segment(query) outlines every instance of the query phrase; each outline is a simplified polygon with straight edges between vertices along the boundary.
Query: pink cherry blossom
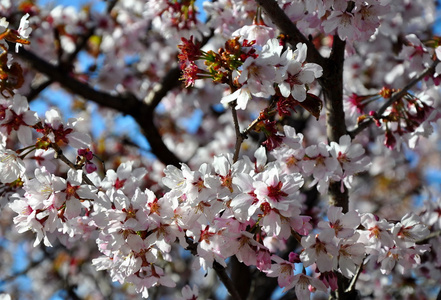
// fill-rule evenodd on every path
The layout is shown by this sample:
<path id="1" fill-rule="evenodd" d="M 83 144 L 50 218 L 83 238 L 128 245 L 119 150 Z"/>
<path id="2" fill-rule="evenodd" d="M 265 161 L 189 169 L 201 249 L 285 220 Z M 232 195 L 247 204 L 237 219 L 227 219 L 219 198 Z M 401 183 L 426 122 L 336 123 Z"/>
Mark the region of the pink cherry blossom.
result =
<path id="1" fill-rule="evenodd" d="M 301 259 L 305 266 L 309 266 L 315 263 L 320 272 L 323 272 L 335 270 L 337 267 L 338 259 L 338 249 L 335 244 L 334 236 L 329 234 L 321 234 L 311 234 L 306 237 L 302 237 L 302 245 L 304 249 L 300 256 L 300 260 Z"/>
<path id="2" fill-rule="evenodd" d="M 15 94 L 12 100 L 12 105 L 5 112 L 4 119 L 0 121 L 0 126 L 6 129 L 8 135 L 10 135 L 13 130 L 17 132 L 19 141 L 24 145 L 28 145 L 32 143 L 32 129 L 29 127 L 36 124 L 39 120 L 37 116 L 36 112 L 30 111 L 28 103 L 26 97 L 22 96 L 18 94 Z"/>

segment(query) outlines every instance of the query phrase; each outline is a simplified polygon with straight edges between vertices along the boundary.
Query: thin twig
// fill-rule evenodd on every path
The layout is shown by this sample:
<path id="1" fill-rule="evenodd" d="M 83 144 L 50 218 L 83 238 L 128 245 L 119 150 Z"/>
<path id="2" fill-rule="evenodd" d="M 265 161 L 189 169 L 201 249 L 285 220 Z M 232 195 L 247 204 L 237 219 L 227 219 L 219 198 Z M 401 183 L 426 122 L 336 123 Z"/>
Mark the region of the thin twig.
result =
<path id="1" fill-rule="evenodd" d="M 415 242 L 415 243 L 420 245 L 423 244 L 427 243 L 430 239 L 441 236 L 441 230 L 436 230 L 438 231 L 431 232 L 429 235 L 422 239 Z"/>
<path id="2" fill-rule="evenodd" d="M 234 101 L 230 106 L 231 106 L 231 108 L 233 119 L 234 126 L 236 135 L 236 139 L 235 150 L 233 158 L 233 162 L 235 162 L 238 160 L 240 151 L 241 145 L 244 139 L 244 138 L 240 130 L 240 128 L 238 120 L 237 111 L 235 107 L 236 103 L 236 101 Z"/>
<path id="3" fill-rule="evenodd" d="M 55 151 L 55 158 L 59 159 L 71 168 L 71 169 L 76 170 L 81 170 L 82 168 L 82 166 L 77 165 L 73 163 L 64 155 L 62 150 L 61 149 L 57 144 L 53 143 L 51 145 L 52 147 Z M 92 186 L 95 186 L 91 180 L 89 179 L 85 173 L 84 171 L 82 174 L 82 178 L 85 183 Z"/>
<path id="4" fill-rule="evenodd" d="M 356 283 L 360 275 L 363 268 L 364 259 L 360 265 L 359 265 L 355 274 L 351 280 L 349 285 L 345 291 L 347 293 L 353 291 L 355 288 Z"/>
<path id="5" fill-rule="evenodd" d="M 28 272 L 42 263 L 46 258 L 47 257 L 43 257 L 43 258 L 37 261 L 33 261 L 24 269 L 20 271 L 13 274 L 9 275 L 4 278 L 0 279 L 3 284 L 9 281 L 15 280 L 16 279 L 20 276 L 27 274 Z"/>
<path id="6" fill-rule="evenodd" d="M 409 90 L 426 76 L 434 71 L 439 61 L 435 61 L 433 64 L 411 80 L 404 88 L 397 92 L 393 93 L 391 97 L 383 104 L 377 112 L 378 117 L 381 117 L 386 110 L 390 106 L 395 102 L 402 98 Z M 356 128 L 349 132 L 348 131 L 349 135 L 353 138 L 375 121 L 373 117 L 367 119 L 363 122 L 359 124 Z"/>

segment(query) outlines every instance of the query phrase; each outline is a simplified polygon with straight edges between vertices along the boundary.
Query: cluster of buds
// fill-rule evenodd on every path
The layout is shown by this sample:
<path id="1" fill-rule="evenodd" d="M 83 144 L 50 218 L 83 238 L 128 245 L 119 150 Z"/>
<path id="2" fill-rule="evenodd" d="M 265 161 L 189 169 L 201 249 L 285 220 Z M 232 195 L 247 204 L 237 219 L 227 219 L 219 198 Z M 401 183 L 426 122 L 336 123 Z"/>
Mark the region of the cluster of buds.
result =
<path id="1" fill-rule="evenodd" d="M 91 173 L 97 170 L 97 166 L 91 161 L 93 159 L 94 155 L 90 149 L 88 148 L 84 148 L 86 149 L 78 149 L 77 153 L 78 153 L 77 159 L 77 163 L 76 164 L 80 166 L 85 166 L 85 169 L 87 173 Z"/>
<path id="2" fill-rule="evenodd" d="M 379 117 L 374 111 L 369 114 L 375 119 L 377 126 L 385 125 L 385 145 L 392 150 L 396 144 L 396 140 L 395 135 L 401 136 L 407 133 L 413 133 L 429 116 L 433 110 L 433 108 L 414 95 L 406 92 L 402 97 L 393 102 L 386 112 L 386 113 Z M 385 99 L 389 99 L 395 91 L 395 90 L 384 87 L 379 94 L 381 96 Z"/>
<path id="3" fill-rule="evenodd" d="M 201 44 L 194 41 L 193 36 L 189 39 L 181 38 L 183 44 L 179 45 L 180 53 L 178 56 L 180 63 L 180 67 L 183 72 L 182 78 L 185 82 L 186 87 L 194 86 L 195 79 L 210 78 L 214 81 L 212 82 L 229 84 L 235 82 L 234 74 L 248 57 L 257 57 L 256 50 L 253 48 L 254 42 L 249 42 L 245 39 L 241 44 L 238 37 L 228 40 L 225 44 L 225 48 L 220 48 L 217 53 L 211 50 L 206 52 L 200 49 Z M 202 69 L 196 65 L 196 60 L 203 60 L 207 70 Z"/>
<path id="4" fill-rule="evenodd" d="M 162 15 L 167 10 L 171 19 L 171 25 L 173 25 L 179 30 L 187 30 L 192 28 L 197 22 L 197 12 L 195 8 L 195 0 L 185 0 L 181 1 L 166 1 L 167 7 L 161 12 L 157 15 Z"/>

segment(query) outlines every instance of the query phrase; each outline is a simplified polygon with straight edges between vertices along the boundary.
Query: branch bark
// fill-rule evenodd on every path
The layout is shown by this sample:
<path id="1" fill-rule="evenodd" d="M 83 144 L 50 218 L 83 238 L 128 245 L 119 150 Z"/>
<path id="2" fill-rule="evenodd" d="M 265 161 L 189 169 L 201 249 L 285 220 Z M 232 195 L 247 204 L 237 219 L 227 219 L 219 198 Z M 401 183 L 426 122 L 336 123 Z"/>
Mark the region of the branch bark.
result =
<path id="1" fill-rule="evenodd" d="M 325 97 L 326 115 L 328 142 L 339 142 L 340 137 L 346 134 L 347 130 L 345 122 L 345 115 L 343 107 L 343 72 L 345 45 L 345 41 L 343 41 L 336 35 L 334 35 L 334 40 L 330 57 L 327 60 L 325 67 L 328 71 L 328 76 L 323 78 L 324 79 L 320 82 L 324 92 Z M 349 205 L 348 191 L 341 184 L 341 182 L 331 182 L 328 191 L 330 205 L 342 207 L 344 213 L 348 211 Z"/>
<path id="2" fill-rule="evenodd" d="M 154 117 L 154 107 L 146 104 L 132 95 L 115 95 L 102 91 L 97 90 L 93 88 L 86 83 L 80 81 L 69 74 L 61 68 L 51 64 L 29 51 L 22 48 L 17 55 L 37 71 L 47 76 L 51 81 L 58 82 L 64 88 L 75 94 L 79 95 L 104 107 L 115 109 L 123 114 L 132 116 L 140 126 L 151 147 L 153 154 L 166 165 L 171 164 L 179 167 L 180 160 L 175 154 L 170 151 L 164 143 L 153 121 Z"/>

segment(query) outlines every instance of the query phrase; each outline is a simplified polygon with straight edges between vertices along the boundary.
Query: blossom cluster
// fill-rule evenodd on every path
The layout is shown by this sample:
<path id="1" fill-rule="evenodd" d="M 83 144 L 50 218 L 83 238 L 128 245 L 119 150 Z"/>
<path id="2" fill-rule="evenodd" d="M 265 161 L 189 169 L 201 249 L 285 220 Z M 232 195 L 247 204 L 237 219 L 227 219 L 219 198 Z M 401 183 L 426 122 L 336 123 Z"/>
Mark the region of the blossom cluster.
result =
<path id="1" fill-rule="evenodd" d="M 133 284 L 138 292 L 147 297 L 149 288 L 156 285 L 175 286 L 174 281 L 166 271 L 173 245 L 177 241 L 196 256 L 195 267 L 211 268 L 215 262 L 226 267 L 225 259 L 234 256 L 246 265 L 255 267 L 269 276 L 277 276 L 282 287 L 305 291 L 305 282 L 322 289 L 324 283 L 304 274 L 278 274 L 275 270 L 287 270 L 273 265 L 285 263 L 274 255 L 294 232 L 303 237 L 302 244 L 305 249 L 299 257 L 305 267 L 315 263 L 321 273 L 337 269 L 337 254 L 331 250 L 333 260 L 323 260 L 321 256 L 307 255 L 317 241 L 331 243 L 330 235 L 311 237 L 311 217 L 301 213 L 304 209 L 300 190 L 309 177 L 313 177 L 312 185 L 316 184 L 322 193 L 331 181 L 340 181 L 348 186 L 354 175 L 365 170 L 368 163 L 360 144 L 353 144 L 348 136 L 343 136 L 338 143 L 312 145 L 304 148 L 302 134 L 296 134 L 294 128 L 286 126 L 282 144 L 270 153 L 277 159 L 269 162 L 264 146 L 256 150 L 254 160 L 246 156 L 234 162 L 231 154 L 215 156 L 212 165 L 202 164 L 196 172 L 183 163 L 180 168 L 169 166 L 164 170 L 163 184 L 171 190 L 158 199 L 150 189 L 140 190 L 140 184 L 147 171 L 143 168 L 133 169 L 133 163 L 122 163 L 116 171 L 109 170 L 102 180 L 93 169 L 88 177 L 82 170 L 69 169 L 66 179 L 52 174 L 43 166 L 37 166 L 33 174 L 28 174 L 24 165 L 25 156 L 1 161 L 14 177 L 1 179 L 5 183 L 20 179 L 23 183 L 24 196 L 17 196 L 10 206 L 18 215 L 14 219 L 19 232 L 31 230 L 37 234 L 34 246 L 42 241 L 49 247 L 56 238 L 66 244 L 95 236 L 101 256 L 92 262 L 98 270 L 108 270 L 113 280 Z M 32 143 L 32 134 L 25 133 L 33 128 L 39 135 L 36 144 L 40 150 L 54 149 L 58 155 L 62 154 L 60 146 L 70 145 L 78 149 L 79 161 L 93 159 L 89 150 L 83 148 L 89 145 L 89 137 L 75 130 L 76 120 L 70 120 L 65 124 L 56 110 L 47 111 L 45 120 L 41 121 L 29 109 L 25 98 L 17 95 L 11 101 L 15 103 L 5 108 L 5 123 L 13 112 L 18 125 L 6 127 L 5 136 L 21 131 L 22 144 Z M 341 233 L 336 231 L 333 248 L 358 251 L 360 238 L 354 233 L 345 243 L 339 240 Z M 353 275 L 355 266 L 360 264 L 361 255 L 339 264 L 342 274 Z M 387 252 L 402 250 L 383 240 L 376 251 L 389 247 Z M 368 245 L 370 238 L 365 243 L 363 254 L 370 254 Z M 393 255 L 394 262 L 408 254 Z M 76 167 L 88 169 L 87 163 Z M 414 220 L 408 227 L 418 226 Z M 349 222 L 354 229 L 359 226 Z M 409 246 L 404 241 L 400 246 Z"/>
<path id="2" fill-rule="evenodd" d="M 318 30 L 324 34 L 337 35 L 343 40 L 347 40 L 350 44 L 356 41 L 366 41 L 372 36 L 380 25 L 381 17 L 387 14 L 390 9 L 390 1 L 380 1 L 376 0 L 364 1 L 318 0 L 308 1 L 295 1 L 279 0 L 279 2 L 288 16 L 306 35 L 316 33 Z M 254 1 L 234 1 L 225 0 L 212 3 L 206 3 L 204 7 L 213 17 L 210 23 L 216 25 L 217 30 L 227 35 L 232 33 L 231 28 L 243 26 L 243 11 L 250 11 L 250 7 Z M 222 23 L 221 27 L 218 23 Z"/>
<path id="3" fill-rule="evenodd" d="M 295 288 L 297 297 L 301 299 L 309 299 L 311 287 L 316 290 L 325 291 L 329 288 L 334 291 L 338 289 L 336 271 L 350 279 L 363 269 L 363 265 L 370 261 L 378 265 L 383 274 L 389 274 L 393 268 L 398 268 L 400 273 L 407 274 L 421 263 L 421 255 L 429 249 L 428 245 L 422 245 L 416 244 L 425 238 L 429 232 L 428 228 L 424 225 L 419 217 L 413 214 L 407 214 L 398 222 L 393 224 L 370 213 L 362 214 L 356 211 L 350 211 L 344 215 L 341 207 L 330 206 L 327 211 L 328 221 L 319 221 L 318 232 L 312 232 L 306 236 L 302 237 L 301 242 L 303 249 L 299 255 L 291 252 L 288 260 L 275 256 L 271 257 L 273 262 L 267 276 L 278 277 L 279 286 L 288 289 Z M 304 268 L 313 265 L 316 272 L 320 274 L 318 278 L 309 276 L 296 269 L 296 263 L 302 263 Z"/>
<path id="4" fill-rule="evenodd" d="M 268 98 L 278 93 L 286 98 L 291 97 L 302 103 L 306 98 L 308 86 L 323 74 L 322 67 L 314 63 L 306 63 L 307 47 L 305 43 L 297 43 L 296 50 L 288 49 L 284 50 L 284 47 L 278 39 L 268 37 L 263 45 L 259 45 L 256 40 L 249 40 L 242 35 L 226 42 L 226 50 L 218 54 L 211 51 L 205 53 L 199 49 L 199 45 L 192 40 L 182 39 L 183 44 L 179 46 L 181 52 L 179 56 L 185 80 L 187 86 L 194 85 L 195 80 L 206 77 L 210 74 L 215 82 L 229 83 L 234 82 L 234 92 L 222 98 L 221 103 L 226 104 L 235 101 L 237 109 L 246 109 L 248 101 L 253 97 Z M 194 62 L 199 59 L 203 59 L 208 67 L 210 72 L 200 69 Z M 222 72 L 220 68 L 226 68 L 226 72 Z M 227 78 L 232 74 L 238 74 L 231 78 Z M 261 25 L 259 27 L 271 28 Z"/>
<path id="5" fill-rule="evenodd" d="M 246 59 L 241 67 L 238 79 L 241 87 L 231 94 L 222 98 L 221 103 L 226 104 L 232 101 L 237 100 L 236 109 L 245 109 L 252 96 L 266 98 L 270 97 L 276 93 L 275 87 L 277 87 L 281 95 L 287 98 L 291 96 L 297 101 L 301 102 L 306 99 L 307 85 L 311 83 L 322 75 L 322 67 L 314 63 L 305 63 L 307 48 L 305 44 L 299 43 L 294 51 L 290 49 L 283 51 L 283 47 L 277 39 L 269 39 L 256 56 L 251 56 Z"/>
<path id="6" fill-rule="evenodd" d="M 298 172 L 305 178 L 312 176 L 313 180 L 309 183 L 309 187 L 316 185 L 319 192 L 323 194 L 327 191 L 330 182 L 341 182 L 341 189 L 350 188 L 355 174 L 366 171 L 370 163 L 369 158 L 365 155 L 365 151 L 361 144 L 353 143 L 348 135 L 345 135 L 340 138 L 339 143 L 332 142 L 328 145 L 322 142 L 314 145 L 305 146 L 303 141 L 304 137 L 302 133 L 296 133 L 294 128 L 285 125 L 284 129 L 285 135 L 280 146 L 272 151 L 271 154 L 286 172 Z"/>
<path id="7" fill-rule="evenodd" d="M 194 167 L 183 163 L 179 166 L 167 166 L 160 182 L 167 192 L 155 194 L 151 188 L 145 188 L 146 168 L 135 168 L 134 161 L 124 162 L 100 175 L 94 162 L 90 136 L 81 132 L 78 119 L 70 119 L 66 123 L 55 108 L 47 111 L 43 119 L 29 109 L 27 99 L 15 92 L 19 85 L 10 85 L 6 79 L 23 78 L 18 65 L 10 64 L 5 51 L 2 57 L 2 99 L 0 99 L 0 182 L 2 183 L 2 197 L 10 196 L 10 207 L 18 215 L 13 219 L 20 233 L 30 231 L 36 234 L 34 247 L 41 243 L 51 247 L 58 240 L 68 247 L 82 240 L 94 240 L 101 255 L 92 262 L 97 270 L 108 270 L 113 281 L 131 284 L 144 297 L 149 297 L 149 288 L 159 286 L 175 287 L 172 252 L 178 244 L 195 256 L 194 267 L 206 270 L 215 264 L 226 266 L 228 258 L 235 256 L 241 262 L 277 279 L 284 290 L 294 289 L 299 299 L 309 299 L 311 291 L 337 290 L 337 273 L 353 280 L 369 263 L 388 276 L 394 269 L 405 275 L 422 263 L 421 256 L 430 249 L 422 244 L 429 234 L 428 226 L 439 229 L 439 203 L 429 205 L 420 220 L 415 214 L 407 214 L 397 222 L 389 222 L 369 213 L 361 213 L 358 209 L 343 213 L 342 208 L 329 206 L 326 220 L 317 223 L 312 214 L 306 211 L 304 190 L 316 187 L 323 196 L 331 183 L 340 183 L 342 193 L 351 187 L 356 175 L 368 170 L 370 161 L 362 145 L 351 140 L 349 135 L 343 135 L 338 142 L 313 143 L 287 125 L 283 134 L 277 130 L 275 121 L 265 120 L 265 128 L 276 138 L 257 150 L 253 157 L 243 156 L 236 161 L 231 154 L 214 155 L 213 161 Z M 323 74 L 322 66 L 306 62 L 307 46 L 299 42 L 295 49 L 287 49 L 274 37 L 274 29 L 264 25 L 242 26 L 219 52 L 200 52 L 199 45 L 185 38 L 180 57 L 188 86 L 203 72 L 193 63 L 203 55 L 210 72 L 202 75 L 214 76 L 214 81 L 229 83 L 234 92 L 222 98 L 223 104 L 235 103 L 237 109 L 249 109 L 251 97 L 267 98 L 275 96 L 305 101 L 312 83 Z M 379 15 L 387 12 L 383 9 L 388 1 L 280 1 L 292 20 L 304 31 L 313 25 L 327 34 L 337 34 L 343 41 L 367 40 L 379 26 Z M 408 93 L 402 102 L 397 102 L 380 119 L 394 126 L 386 129 L 409 133 L 416 131 L 416 126 L 433 116 L 431 107 Z M 186 30 L 198 23 L 193 2 L 147 1 L 152 10 L 153 26 L 160 27 L 170 19 L 171 23 L 165 26 Z M 402 56 L 422 57 L 414 61 L 419 67 L 431 61 L 431 56 L 417 40 L 410 37 L 412 43 L 402 49 Z M 23 17 L 17 34 L 8 33 L 1 37 L 18 44 L 25 44 L 29 34 L 28 16 Z M 220 14 L 208 22 L 219 22 L 220 18 L 229 19 L 222 6 L 228 1 L 207 2 L 206 7 Z M 238 19 L 238 11 L 253 11 L 254 1 L 229 1 Z M 198 299 L 198 288 L 183 287 L 182 299 Z M 50 155 L 69 166 L 68 170 L 55 172 Z M 284 256 L 288 239 L 297 238 L 297 248 Z M 15 151 L 9 142 L 16 136 L 18 150 Z M 221 140 L 234 140 L 232 135 L 219 134 Z M 223 29 L 227 31 L 235 27 L 225 21 Z M 14 194 L 3 195 L 3 185 Z M 124 21 L 129 15 L 119 14 L 116 18 Z M 106 35 L 104 45 L 112 44 Z M 0 20 L 0 26 L 7 26 L 4 19 Z M 170 18 L 159 15 L 163 10 Z M 441 57 L 439 47 L 436 50 L 439 59 Z M 436 253 L 437 242 L 432 242 Z"/>

